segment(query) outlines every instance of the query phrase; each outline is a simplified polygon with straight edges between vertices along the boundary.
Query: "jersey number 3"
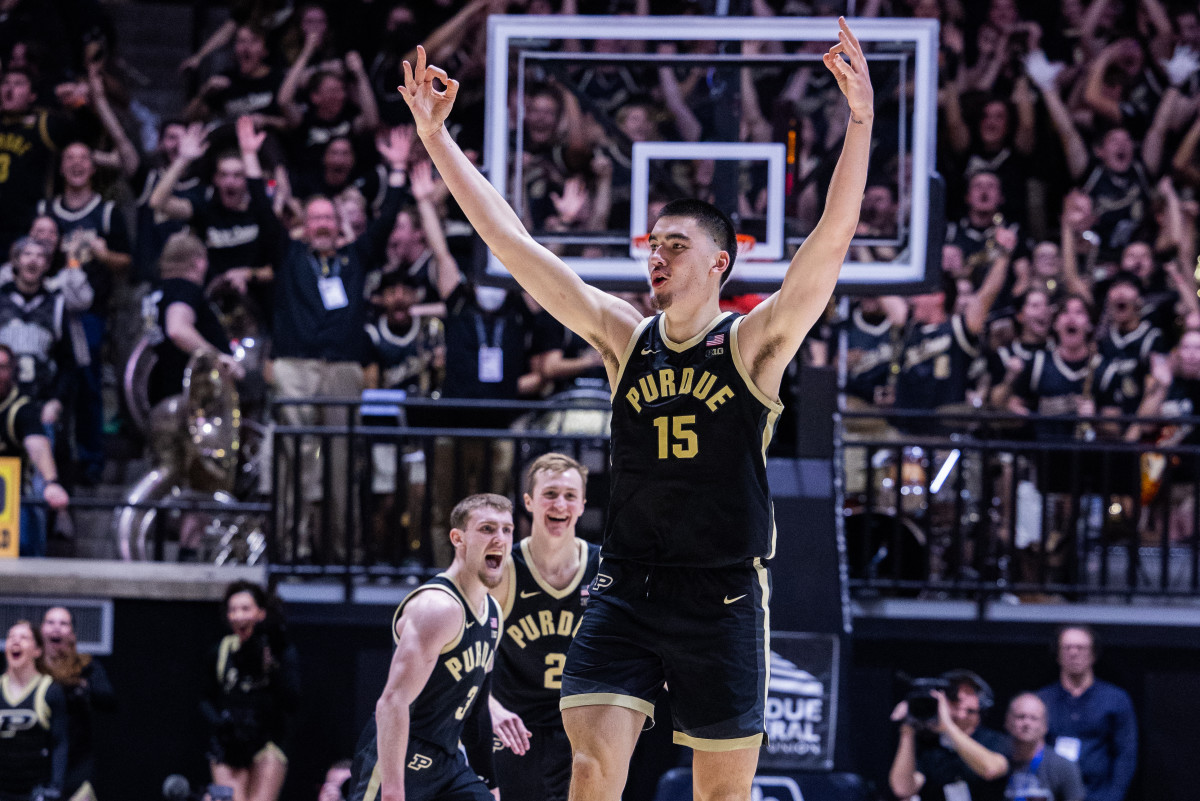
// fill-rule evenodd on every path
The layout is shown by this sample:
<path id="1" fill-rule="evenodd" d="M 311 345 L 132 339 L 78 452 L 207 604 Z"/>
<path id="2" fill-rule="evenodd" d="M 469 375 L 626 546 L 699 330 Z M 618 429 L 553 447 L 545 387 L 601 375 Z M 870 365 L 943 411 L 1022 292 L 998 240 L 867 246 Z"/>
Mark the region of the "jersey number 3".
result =
<path id="1" fill-rule="evenodd" d="M 698 451 L 698 435 L 690 428 L 695 425 L 696 419 L 694 415 L 683 416 L 654 418 L 653 422 L 658 434 L 658 459 L 666 459 L 671 456 L 682 459 L 689 459 L 695 457 Z"/>

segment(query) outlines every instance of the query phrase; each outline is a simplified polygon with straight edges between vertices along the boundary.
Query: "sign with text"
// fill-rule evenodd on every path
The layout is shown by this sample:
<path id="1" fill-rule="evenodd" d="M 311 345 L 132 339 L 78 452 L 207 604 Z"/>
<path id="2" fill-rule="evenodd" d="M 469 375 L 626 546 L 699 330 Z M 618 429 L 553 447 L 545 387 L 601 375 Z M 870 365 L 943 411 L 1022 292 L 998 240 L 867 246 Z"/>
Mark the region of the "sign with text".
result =
<path id="1" fill-rule="evenodd" d="M 22 482 L 22 467 L 20 458 L 10 457 L 0 457 L 0 521 L 0 558 L 17 558 L 19 554 L 20 493 Z"/>
<path id="2" fill-rule="evenodd" d="M 802 633 L 772 632 L 770 675 L 766 706 L 766 731 L 768 740 L 760 755 L 760 766 L 792 770 L 833 770 L 839 667 L 839 641 L 837 635 Z"/>

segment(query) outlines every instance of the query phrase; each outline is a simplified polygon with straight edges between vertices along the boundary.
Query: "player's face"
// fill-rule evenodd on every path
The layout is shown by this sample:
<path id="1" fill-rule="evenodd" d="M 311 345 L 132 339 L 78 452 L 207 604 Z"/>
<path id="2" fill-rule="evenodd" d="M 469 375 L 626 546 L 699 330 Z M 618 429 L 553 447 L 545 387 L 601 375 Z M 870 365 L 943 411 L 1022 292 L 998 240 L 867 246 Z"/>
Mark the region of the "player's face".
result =
<path id="1" fill-rule="evenodd" d="M 9 670 L 23 668 L 31 664 L 42 655 L 42 650 L 38 646 L 31 627 L 25 623 L 18 623 L 10 628 L 7 633 L 5 648 L 5 654 Z"/>
<path id="2" fill-rule="evenodd" d="M 728 267 L 716 271 L 723 254 L 713 238 L 695 220 L 685 217 L 664 217 L 656 222 L 649 238 L 651 253 L 648 264 L 651 296 L 655 308 L 665 311 L 673 303 L 684 297 L 706 297 L 711 293 L 719 290 L 719 275 Z"/>
<path id="3" fill-rule="evenodd" d="M 532 492 L 524 494 L 524 503 L 533 520 L 532 535 L 536 538 L 544 536 L 556 539 L 574 536 L 576 523 L 584 511 L 585 503 L 582 476 L 573 468 L 558 473 L 542 472 L 535 474 Z"/>
<path id="4" fill-rule="evenodd" d="M 485 506 L 477 509 L 470 514 L 464 531 L 458 531 L 462 538 L 455 544 L 456 556 L 461 551 L 466 570 L 476 572 L 480 581 L 489 589 L 497 587 L 503 578 L 505 561 L 511 550 L 514 526 L 511 513 Z"/>
<path id="5" fill-rule="evenodd" d="M 41 632 L 44 642 L 50 645 L 57 646 L 74 639 L 74 633 L 71 615 L 67 609 L 60 607 L 53 607 L 45 613 L 41 626 Z"/>
<path id="6" fill-rule="evenodd" d="M 1031 744 L 1039 742 L 1047 734 L 1047 719 L 1045 706 L 1034 696 L 1023 696 L 1013 701 L 1010 706 L 1006 719 L 1006 729 L 1013 738 L 1020 743 Z"/>
<path id="7" fill-rule="evenodd" d="M 324 199 L 319 199 L 310 202 L 307 206 L 305 212 L 305 233 L 309 243 L 313 248 L 319 251 L 327 251 L 335 249 L 338 224 L 336 211 L 331 201 Z"/>
<path id="8" fill-rule="evenodd" d="M 61 170 L 62 175 L 67 185 L 76 188 L 88 186 L 94 173 L 91 150 L 85 145 L 77 143 L 68 146 L 63 152 Z"/>
<path id="9" fill-rule="evenodd" d="M 233 632 L 243 639 L 247 638 L 252 633 L 255 624 L 265 619 L 266 611 L 258 606 L 252 594 L 248 592 L 240 592 L 231 596 L 227 603 L 227 620 Z"/>

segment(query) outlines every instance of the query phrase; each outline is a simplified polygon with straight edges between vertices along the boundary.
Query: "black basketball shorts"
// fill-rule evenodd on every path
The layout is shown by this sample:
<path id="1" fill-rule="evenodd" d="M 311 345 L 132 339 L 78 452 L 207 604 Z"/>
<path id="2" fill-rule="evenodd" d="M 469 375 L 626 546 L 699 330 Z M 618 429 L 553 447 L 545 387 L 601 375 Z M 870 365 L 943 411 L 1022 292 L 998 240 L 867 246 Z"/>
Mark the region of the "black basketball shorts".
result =
<path id="1" fill-rule="evenodd" d="M 569 650 L 563 677 L 561 710 L 592 705 L 616 705 L 640 711 L 652 719 L 656 698 L 666 683 L 675 730 L 674 742 L 700 751 L 723 751 L 760 746 L 764 740 L 764 715 L 769 662 L 769 572 L 758 560 L 746 565 L 718 568 L 654 567 L 632 562 L 604 560 L 591 587 L 589 600 L 579 630 Z"/>

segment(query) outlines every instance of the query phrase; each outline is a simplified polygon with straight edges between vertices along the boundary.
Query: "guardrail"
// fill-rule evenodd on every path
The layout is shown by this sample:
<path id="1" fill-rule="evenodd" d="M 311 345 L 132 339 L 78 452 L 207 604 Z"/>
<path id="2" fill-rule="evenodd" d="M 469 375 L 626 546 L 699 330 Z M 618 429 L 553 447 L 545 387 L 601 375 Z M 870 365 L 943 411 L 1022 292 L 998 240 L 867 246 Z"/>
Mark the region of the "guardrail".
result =
<path id="1" fill-rule="evenodd" d="M 1200 444 L 1127 442 L 1120 438 L 1131 422 L 1171 425 L 1182 431 L 1200 424 L 1200 418 L 1046 417 L 986 413 L 842 412 L 842 521 L 852 594 L 861 597 L 903 597 L 987 600 L 1010 594 L 1029 598 L 1060 597 L 1067 600 L 1124 601 L 1136 596 L 1200 597 Z"/>

